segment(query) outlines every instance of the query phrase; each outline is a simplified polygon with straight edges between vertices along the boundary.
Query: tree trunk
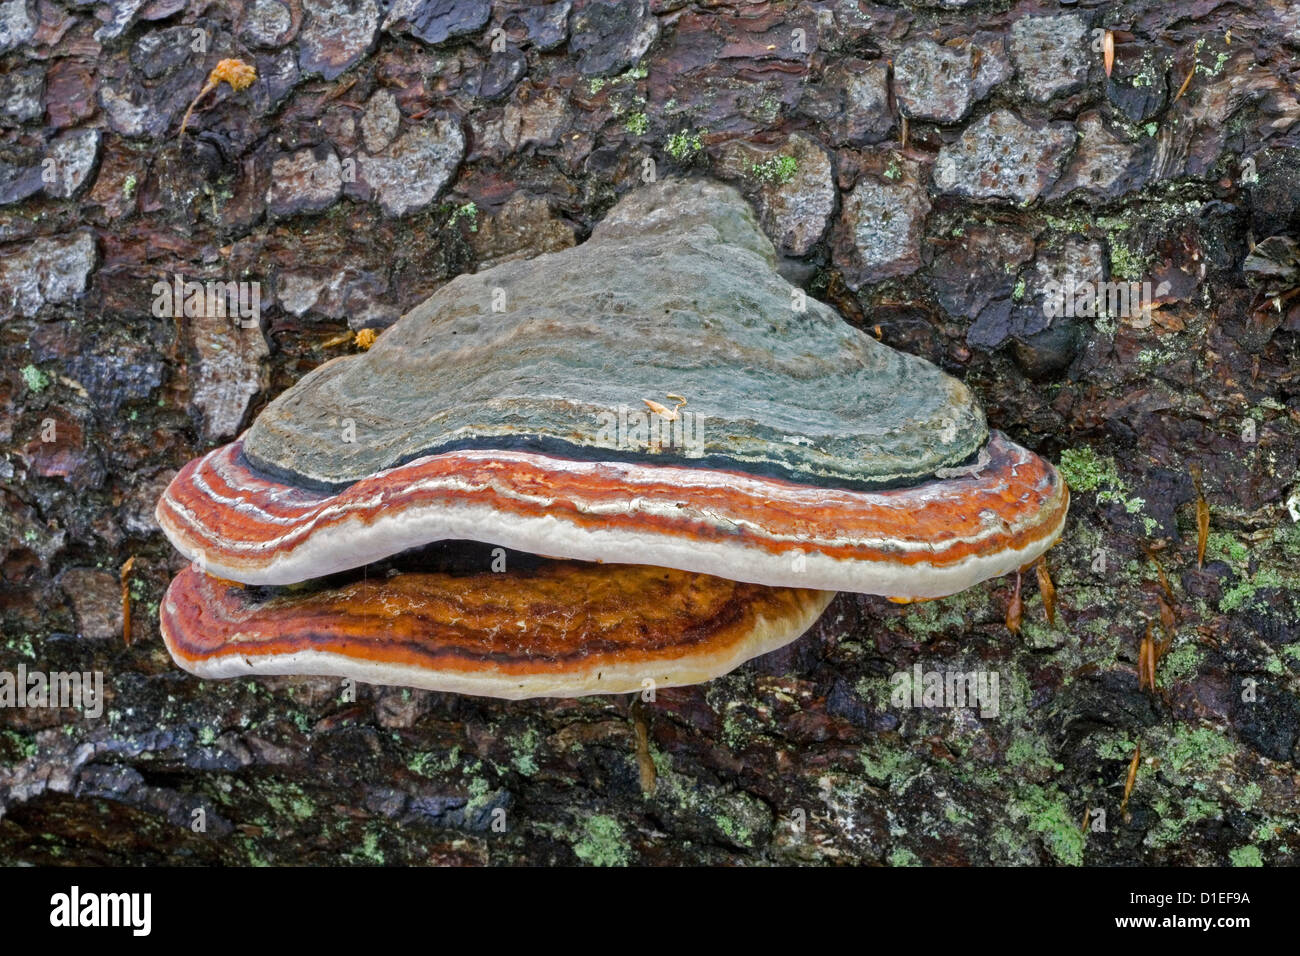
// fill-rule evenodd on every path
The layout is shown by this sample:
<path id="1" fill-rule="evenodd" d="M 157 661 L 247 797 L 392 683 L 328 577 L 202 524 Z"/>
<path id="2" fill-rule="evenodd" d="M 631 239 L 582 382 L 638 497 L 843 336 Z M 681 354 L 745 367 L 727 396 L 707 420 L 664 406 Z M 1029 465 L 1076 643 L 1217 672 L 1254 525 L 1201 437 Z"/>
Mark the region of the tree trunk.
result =
<path id="1" fill-rule="evenodd" d="M 1295 61 L 1300 22 L 1287 4 L 954 4 L 605 2 L 402 4 L 385 18 L 373 0 L 231 1 L 203 7 L 116 2 L 96 8 L 18 2 L 1 44 L 0 251 L 0 486 L 0 672 L 101 672 L 103 708 L 9 707 L 0 710 L 0 863 L 494 863 L 1283 864 L 1300 851 L 1296 764 L 1300 731 L 1300 298 L 1300 188 Z M 355 349 L 459 273 L 581 242 L 616 198 L 647 176 L 707 175 L 733 182 L 753 201 L 791 279 L 891 346 L 926 357 L 972 386 L 994 427 L 1059 464 L 1073 491 L 1071 521 L 1046 563 L 1057 594 L 1052 625 L 1034 570 L 925 604 L 843 594 L 804 638 L 710 683 L 655 695 L 514 703 L 385 687 L 345 688 L 323 677 L 198 681 L 173 665 L 158 636 L 158 602 L 182 562 L 155 525 L 153 503 L 181 464 L 236 436 L 268 401 L 322 362 Z M 205 307 L 176 319 L 155 303 L 180 281 L 246 282 L 247 329 Z M 997 696 L 963 707 L 925 690 L 952 674 L 975 673 Z M 252 86 L 221 83 L 181 119 L 222 58 L 256 66 Z M 121 568 L 129 560 L 130 643 L 124 641 Z M 1007 627 L 1019 586 L 1019 634 Z"/>

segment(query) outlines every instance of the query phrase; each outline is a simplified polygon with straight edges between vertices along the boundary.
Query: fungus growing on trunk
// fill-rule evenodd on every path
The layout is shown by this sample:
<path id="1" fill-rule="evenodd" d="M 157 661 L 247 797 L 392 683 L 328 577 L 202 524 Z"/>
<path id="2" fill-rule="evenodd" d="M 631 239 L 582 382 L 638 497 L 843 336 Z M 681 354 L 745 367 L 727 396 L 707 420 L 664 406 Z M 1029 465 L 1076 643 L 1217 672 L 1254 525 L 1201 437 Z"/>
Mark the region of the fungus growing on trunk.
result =
<path id="1" fill-rule="evenodd" d="M 158 503 L 157 518 L 175 546 L 199 565 L 175 580 L 162 608 L 163 633 L 178 664 L 200 674 L 311 673 L 499 696 L 562 696 L 705 680 L 799 636 L 838 589 L 906 597 L 943 596 L 1029 564 L 1055 542 L 1064 524 L 1069 492 L 1052 466 L 988 427 L 968 388 L 921 359 L 891 350 L 786 282 L 747 202 L 732 188 L 705 181 L 675 181 L 645 187 L 621 199 L 584 245 L 458 277 L 384 333 L 368 352 L 328 361 L 270 404 L 241 439 L 185 465 Z M 477 542 L 558 559 L 535 566 L 455 574 L 405 566 L 371 582 L 366 567 L 439 541 Z M 331 588 L 282 589 L 339 574 Z"/>

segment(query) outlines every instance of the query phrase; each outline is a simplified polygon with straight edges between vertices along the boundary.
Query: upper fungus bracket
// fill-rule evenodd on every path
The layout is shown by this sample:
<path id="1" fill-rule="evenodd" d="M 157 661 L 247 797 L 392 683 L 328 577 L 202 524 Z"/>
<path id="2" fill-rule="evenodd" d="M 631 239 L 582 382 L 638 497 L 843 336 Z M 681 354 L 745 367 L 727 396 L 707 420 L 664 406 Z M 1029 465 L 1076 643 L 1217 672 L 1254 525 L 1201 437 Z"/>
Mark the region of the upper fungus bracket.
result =
<path id="1" fill-rule="evenodd" d="M 779 477 L 826 487 L 879 488 L 908 485 L 970 460 L 988 437 L 983 414 L 967 387 L 922 359 L 894 351 L 846 323 L 826 304 L 792 295 L 793 287 L 777 273 L 775 252 L 746 200 L 732 187 L 704 180 L 669 180 L 636 190 L 619 201 L 584 245 L 458 277 L 384 333 L 371 350 L 322 365 L 270 404 L 249 430 L 243 452 L 256 468 L 287 482 L 336 491 L 370 474 L 432 454 L 470 448 L 516 449 L 590 460 L 665 461 Z M 685 395 L 690 405 L 670 421 L 644 408 L 644 396 Z M 341 441 L 338 422 L 355 420 L 355 441 Z"/>

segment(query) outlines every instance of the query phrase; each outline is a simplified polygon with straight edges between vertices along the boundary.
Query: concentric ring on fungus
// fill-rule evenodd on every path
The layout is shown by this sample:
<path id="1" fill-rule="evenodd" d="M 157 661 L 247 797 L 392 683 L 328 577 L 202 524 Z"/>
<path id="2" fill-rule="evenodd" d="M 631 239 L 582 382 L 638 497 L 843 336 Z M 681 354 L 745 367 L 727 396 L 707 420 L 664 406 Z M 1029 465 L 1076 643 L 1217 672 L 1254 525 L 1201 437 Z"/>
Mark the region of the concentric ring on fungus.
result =
<path id="1" fill-rule="evenodd" d="M 576 562 L 551 562 L 535 572 L 504 576 L 486 572 L 468 577 L 411 572 L 299 596 L 267 597 L 189 568 L 169 588 L 160 616 L 168 649 L 184 668 L 203 677 L 233 677 L 254 674 L 314 674 L 510 699 L 640 691 L 650 681 L 659 688 L 704 681 L 755 656 L 788 644 L 814 623 L 834 595 L 830 592 L 790 588 L 767 588 L 671 569 L 632 565 L 609 567 Z"/>
<path id="2" fill-rule="evenodd" d="M 370 352 L 328 362 L 271 403 L 242 438 L 185 465 L 158 503 L 157 518 L 174 545 L 198 565 L 175 578 L 162 607 L 162 631 L 175 661 L 202 677 L 263 673 L 331 674 L 370 681 L 511 698 L 625 691 L 706 680 L 800 636 L 838 590 L 910 597 L 944 596 L 1030 563 L 1055 542 L 1064 527 L 1070 494 L 1052 465 L 988 428 L 969 390 L 928 363 L 890 350 L 812 299 L 801 314 L 747 203 L 732 188 L 704 181 L 675 181 L 641 189 L 624 197 L 583 246 L 457 278 L 383 334 Z M 283 587 L 357 569 L 438 541 L 478 542 L 554 558 L 537 566 L 462 574 L 407 567 L 388 576 L 292 590 Z M 619 430 L 628 418 L 659 425 L 661 444 L 638 442 Z M 493 297 L 502 289 L 513 308 L 494 314 Z M 345 418 L 355 427 L 355 442 L 338 439 Z M 658 400 L 680 396 L 672 412 Z"/>

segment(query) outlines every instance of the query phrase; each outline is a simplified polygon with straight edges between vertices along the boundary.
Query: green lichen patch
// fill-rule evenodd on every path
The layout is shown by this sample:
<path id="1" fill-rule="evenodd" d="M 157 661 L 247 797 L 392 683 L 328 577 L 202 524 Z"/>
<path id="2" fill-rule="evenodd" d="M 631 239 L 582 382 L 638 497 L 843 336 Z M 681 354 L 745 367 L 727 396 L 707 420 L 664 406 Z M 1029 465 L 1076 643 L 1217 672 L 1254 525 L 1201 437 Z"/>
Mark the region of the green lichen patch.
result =
<path id="1" fill-rule="evenodd" d="M 1001 610 L 992 593 L 998 585 L 998 581 L 987 581 L 959 593 L 942 598 L 903 605 L 899 610 L 899 618 L 904 628 L 915 637 L 926 640 L 940 634 L 964 631 L 974 624 L 993 621 L 1001 617 Z"/>
<path id="2" fill-rule="evenodd" d="M 1016 799 L 1009 806 L 1010 816 L 1013 821 L 1022 821 L 1030 831 L 1039 835 L 1045 848 L 1058 863 L 1076 866 L 1083 864 L 1085 841 L 1080 824 L 1080 817 L 1068 807 L 1064 796 L 1053 788 L 1032 785 L 1020 789 Z"/>
<path id="3" fill-rule="evenodd" d="M 649 120 L 646 112 L 632 112 L 626 119 L 624 124 L 625 128 L 630 134 L 638 136 L 643 135 L 649 130 Z"/>
<path id="4" fill-rule="evenodd" d="M 1179 643 L 1162 658 L 1159 665 L 1160 677 L 1167 682 L 1177 682 L 1190 680 L 1197 674 L 1204 659 L 1204 652 L 1196 643 Z"/>
<path id="5" fill-rule="evenodd" d="M 1230 850 L 1229 857 L 1232 865 L 1238 867 L 1263 867 L 1264 863 L 1261 851 L 1255 845 L 1249 845 Z"/>
<path id="6" fill-rule="evenodd" d="M 704 148 L 702 138 L 704 131 L 694 132 L 681 131 L 673 134 L 669 137 L 665 149 L 672 158 L 679 162 L 687 162 L 695 158 Z"/>
<path id="7" fill-rule="evenodd" d="M 1119 473 L 1117 465 L 1112 457 L 1099 455 L 1089 446 L 1064 449 L 1058 466 L 1070 489 L 1080 492 L 1095 492 L 1099 503 L 1117 503 L 1129 514 L 1139 514 L 1147 504 L 1143 498 L 1129 495 L 1128 486 Z M 1157 529 L 1158 523 L 1148 515 L 1142 515 L 1145 532 L 1150 535 Z"/>
<path id="8" fill-rule="evenodd" d="M 27 759 L 35 756 L 39 749 L 34 739 L 30 735 L 12 730 L 0 730 L 0 760 L 10 761 L 20 759 Z"/>
<path id="9" fill-rule="evenodd" d="M 462 762 L 460 747 L 456 746 L 445 752 L 426 751 L 414 753 L 407 759 L 406 766 L 411 772 L 430 779 L 435 779 L 454 774 L 471 773 L 480 767 L 481 763 L 476 760 Z"/>
<path id="10" fill-rule="evenodd" d="M 452 227 L 462 221 L 468 221 L 470 232 L 477 232 L 478 228 L 477 219 L 479 211 L 475 202 L 469 201 L 455 208 L 446 223 L 447 227 Z"/>
<path id="11" fill-rule="evenodd" d="M 1257 593 L 1266 589 L 1276 589 L 1285 587 L 1287 582 L 1283 576 L 1277 569 L 1270 567 L 1262 567 L 1253 574 L 1238 581 L 1224 590 L 1218 608 L 1225 613 L 1235 611 L 1248 606 L 1260 608 L 1264 607 Z"/>
<path id="12" fill-rule="evenodd" d="M 50 386 L 51 380 L 49 375 L 34 365 L 29 364 L 21 369 L 20 374 L 28 388 L 33 392 L 40 393 Z"/>
<path id="13" fill-rule="evenodd" d="M 1119 475 L 1117 466 L 1113 458 L 1100 456 L 1092 449 L 1086 446 L 1075 448 L 1068 448 L 1062 452 L 1060 462 L 1058 467 L 1071 488 L 1076 491 L 1087 492 L 1122 487 L 1123 483 Z"/>
<path id="14" fill-rule="evenodd" d="M 1180 726 L 1162 740 L 1158 740 L 1149 748 L 1151 755 L 1160 758 L 1159 774 L 1177 785 L 1189 784 L 1212 775 L 1222 760 L 1236 751 L 1236 745 L 1218 728 L 1202 726 L 1188 728 Z"/>
<path id="15" fill-rule="evenodd" d="M 890 851 L 888 858 L 889 865 L 896 867 L 918 867 L 922 865 L 920 859 L 910 850 L 904 847 L 899 847 Z"/>
<path id="16" fill-rule="evenodd" d="M 882 740 L 863 747 L 859 755 L 862 771 L 870 780 L 878 784 L 888 786 L 893 792 L 901 792 L 907 785 L 911 778 L 924 771 L 924 767 L 910 748 L 903 746 L 890 746 L 887 741 Z"/>
<path id="17" fill-rule="evenodd" d="M 798 164 L 796 157 L 783 155 L 758 163 L 752 164 L 750 171 L 752 177 L 758 182 L 765 185 L 784 185 L 792 181 L 797 172 Z"/>
<path id="18" fill-rule="evenodd" d="M 1109 239 L 1110 255 L 1110 265 L 1111 275 L 1116 278 L 1132 282 L 1140 282 L 1147 273 L 1148 267 L 1148 258 L 1135 250 L 1127 243 L 1113 236 Z"/>
<path id="19" fill-rule="evenodd" d="M 1206 561 L 1223 561 L 1233 570 L 1233 580 L 1223 589 L 1218 606 L 1221 612 L 1230 613 L 1245 609 L 1268 611 L 1273 603 L 1272 595 L 1278 591 L 1291 595 L 1290 607 L 1294 611 L 1298 607 L 1295 595 L 1300 588 L 1300 574 L 1290 552 L 1294 544 L 1286 527 L 1275 532 L 1273 542 L 1283 553 L 1281 561 L 1273 560 L 1266 545 L 1249 546 L 1226 532 L 1211 532 L 1207 538 Z"/>
<path id="20" fill-rule="evenodd" d="M 574 854 L 586 864 L 594 866 L 628 866 L 631 855 L 622 826 L 613 816 L 594 814 L 583 819 L 580 838 L 573 845 Z"/>
<path id="21" fill-rule="evenodd" d="M 541 739 L 540 733 L 534 727 L 529 727 L 515 740 L 511 762 L 516 771 L 525 776 L 531 776 L 538 771 L 537 753 Z"/>
<path id="22" fill-rule="evenodd" d="M 652 750 L 651 756 L 656 768 L 656 787 L 653 800 L 664 818 L 684 827 L 703 829 L 719 842 L 738 848 L 758 846 L 772 830 L 773 822 L 771 813 L 762 801 L 741 790 L 729 790 L 686 777 L 676 771 L 668 755 Z"/>
<path id="23" fill-rule="evenodd" d="M 1151 803 L 1159 818 L 1146 836 L 1145 842 L 1152 847 L 1159 849 L 1180 846 L 1188 842 L 1193 831 L 1200 827 L 1222 819 L 1223 810 L 1217 801 L 1195 796 L 1179 799 L 1161 796 Z"/>

